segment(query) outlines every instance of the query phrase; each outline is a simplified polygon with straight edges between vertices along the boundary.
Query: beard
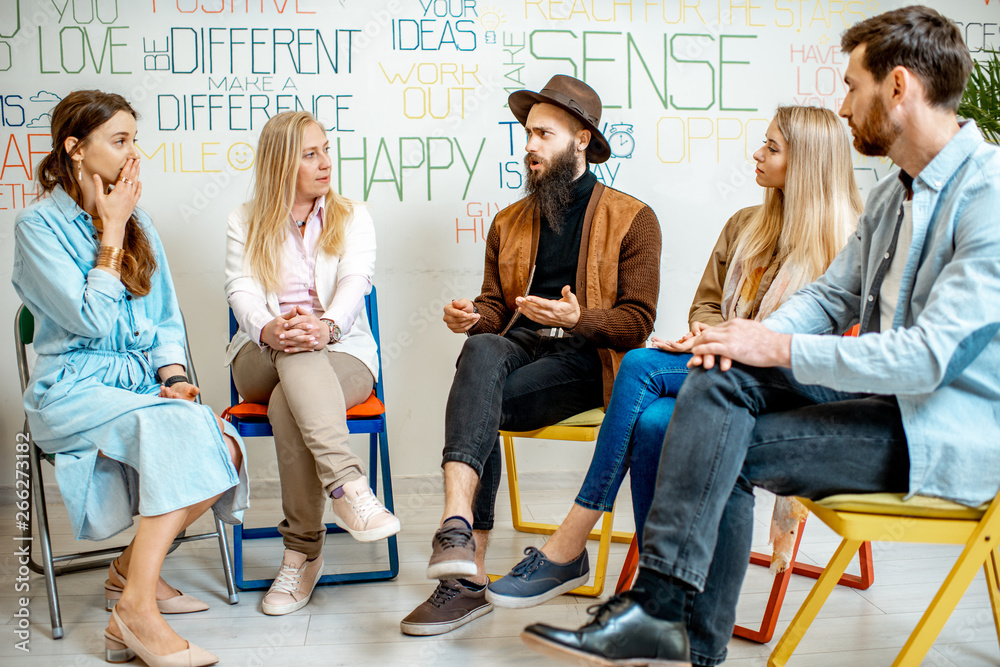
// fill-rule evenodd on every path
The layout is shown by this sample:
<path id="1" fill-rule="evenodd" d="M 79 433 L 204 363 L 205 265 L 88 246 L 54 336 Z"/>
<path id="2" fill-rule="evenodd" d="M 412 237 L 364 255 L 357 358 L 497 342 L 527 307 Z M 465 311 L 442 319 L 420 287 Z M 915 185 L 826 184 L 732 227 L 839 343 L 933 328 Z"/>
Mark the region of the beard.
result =
<path id="1" fill-rule="evenodd" d="M 540 207 L 540 213 L 554 232 L 560 233 L 563 227 L 565 210 L 573 202 L 574 188 L 573 183 L 577 168 L 576 152 L 571 141 L 564 150 L 556 154 L 548 161 L 529 154 L 525 156 L 524 161 L 526 172 L 526 190 L 528 195 L 535 195 Z M 540 162 L 545 168 L 539 172 L 531 171 L 530 164 Z"/>
<path id="2" fill-rule="evenodd" d="M 858 152 L 867 156 L 886 156 L 889 150 L 902 132 L 902 126 L 888 117 L 887 109 L 884 102 L 881 98 L 875 98 L 867 116 L 861 125 L 854 126 L 855 134 L 853 145 Z"/>

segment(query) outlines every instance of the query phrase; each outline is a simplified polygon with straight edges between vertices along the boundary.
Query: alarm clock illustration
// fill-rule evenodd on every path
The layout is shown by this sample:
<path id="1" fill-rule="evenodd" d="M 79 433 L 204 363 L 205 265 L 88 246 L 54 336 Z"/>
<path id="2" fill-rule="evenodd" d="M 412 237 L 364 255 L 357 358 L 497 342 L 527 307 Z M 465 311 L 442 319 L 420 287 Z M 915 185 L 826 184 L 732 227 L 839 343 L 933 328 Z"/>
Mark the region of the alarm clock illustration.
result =
<path id="1" fill-rule="evenodd" d="M 611 131 L 607 138 L 609 144 L 612 157 L 619 158 L 630 158 L 635 146 L 635 142 L 632 133 L 632 124 L 615 124 L 611 126 Z"/>

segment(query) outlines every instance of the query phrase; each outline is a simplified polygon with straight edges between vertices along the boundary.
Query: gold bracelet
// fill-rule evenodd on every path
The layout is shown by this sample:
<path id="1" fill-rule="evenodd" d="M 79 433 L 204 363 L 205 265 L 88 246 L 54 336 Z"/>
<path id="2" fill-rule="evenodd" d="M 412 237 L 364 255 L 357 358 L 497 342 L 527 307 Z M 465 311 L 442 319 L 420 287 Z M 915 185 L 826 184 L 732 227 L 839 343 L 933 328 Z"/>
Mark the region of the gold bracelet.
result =
<path id="1" fill-rule="evenodd" d="M 95 268 L 104 268 L 117 273 L 122 274 L 122 266 L 121 262 L 115 263 L 104 261 L 99 261 L 95 264 Z"/>
<path id="2" fill-rule="evenodd" d="M 110 269 L 116 272 L 121 273 L 123 259 L 125 253 L 124 249 L 119 247 L 102 245 L 99 249 L 95 266 Z"/>

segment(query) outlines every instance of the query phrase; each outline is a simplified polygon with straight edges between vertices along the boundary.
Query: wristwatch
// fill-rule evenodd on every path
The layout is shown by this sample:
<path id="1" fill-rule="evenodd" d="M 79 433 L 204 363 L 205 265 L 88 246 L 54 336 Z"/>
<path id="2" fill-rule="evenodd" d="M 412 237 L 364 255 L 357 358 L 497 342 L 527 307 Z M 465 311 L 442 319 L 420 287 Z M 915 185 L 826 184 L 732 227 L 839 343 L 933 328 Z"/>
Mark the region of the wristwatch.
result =
<path id="1" fill-rule="evenodd" d="M 177 374 L 170 377 L 163 381 L 163 386 L 168 388 L 176 384 L 183 382 L 188 383 L 190 382 L 189 378 L 185 375 L 181 374 Z"/>
<path id="2" fill-rule="evenodd" d="M 329 332 L 329 344 L 333 344 L 337 343 L 341 340 L 342 334 L 341 328 L 333 320 L 326 319 L 319 320 L 327 325 Z"/>

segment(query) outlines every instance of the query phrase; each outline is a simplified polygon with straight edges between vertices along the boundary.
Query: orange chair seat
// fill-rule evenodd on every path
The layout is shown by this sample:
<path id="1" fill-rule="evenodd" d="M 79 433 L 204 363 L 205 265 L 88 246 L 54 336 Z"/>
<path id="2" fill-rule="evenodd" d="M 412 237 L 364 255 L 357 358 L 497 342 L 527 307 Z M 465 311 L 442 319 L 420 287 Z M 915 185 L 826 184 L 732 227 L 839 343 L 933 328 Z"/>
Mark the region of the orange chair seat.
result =
<path id="1" fill-rule="evenodd" d="M 365 401 L 347 410 L 346 415 L 348 419 L 357 418 L 370 418 L 379 416 L 385 413 L 385 406 L 377 397 L 374 391 Z M 258 420 L 267 421 L 267 405 L 242 401 L 237 405 L 227 409 L 226 414 L 248 421 Z"/>

